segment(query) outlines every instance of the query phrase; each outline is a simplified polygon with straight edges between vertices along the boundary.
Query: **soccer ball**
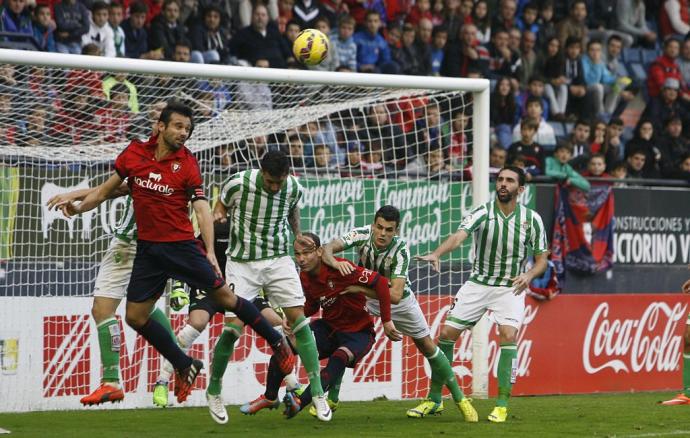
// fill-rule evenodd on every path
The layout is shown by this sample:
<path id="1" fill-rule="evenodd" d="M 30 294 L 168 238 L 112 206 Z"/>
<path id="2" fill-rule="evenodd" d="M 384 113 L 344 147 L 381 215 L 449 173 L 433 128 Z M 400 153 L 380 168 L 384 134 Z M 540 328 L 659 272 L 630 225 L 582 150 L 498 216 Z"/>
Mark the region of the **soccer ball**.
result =
<path id="1" fill-rule="evenodd" d="M 327 36 L 320 31 L 315 29 L 305 29 L 299 33 L 293 44 L 293 54 L 298 61 L 306 65 L 311 66 L 317 65 L 324 61 L 328 54 L 330 46 L 330 42 Z"/>

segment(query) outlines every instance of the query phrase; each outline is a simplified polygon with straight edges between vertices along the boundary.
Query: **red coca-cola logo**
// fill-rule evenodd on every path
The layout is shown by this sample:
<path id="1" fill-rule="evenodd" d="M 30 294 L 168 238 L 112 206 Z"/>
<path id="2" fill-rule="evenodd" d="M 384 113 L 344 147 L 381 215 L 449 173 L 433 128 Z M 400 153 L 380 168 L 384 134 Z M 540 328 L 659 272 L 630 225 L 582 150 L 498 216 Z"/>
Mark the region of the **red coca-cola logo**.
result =
<path id="1" fill-rule="evenodd" d="M 609 318 L 610 304 L 605 300 L 597 306 L 591 317 L 586 332 L 582 352 L 582 362 L 587 373 L 594 374 L 608 368 L 616 372 L 653 372 L 668 372 L 676 370 L 681 350 L 682 336 L 678 334 L 676 329 L 687 313 L 687 304 L 677 303 L 672 306 L 665 302 L 652 302 L 644 310 L 639 319 Z"/>

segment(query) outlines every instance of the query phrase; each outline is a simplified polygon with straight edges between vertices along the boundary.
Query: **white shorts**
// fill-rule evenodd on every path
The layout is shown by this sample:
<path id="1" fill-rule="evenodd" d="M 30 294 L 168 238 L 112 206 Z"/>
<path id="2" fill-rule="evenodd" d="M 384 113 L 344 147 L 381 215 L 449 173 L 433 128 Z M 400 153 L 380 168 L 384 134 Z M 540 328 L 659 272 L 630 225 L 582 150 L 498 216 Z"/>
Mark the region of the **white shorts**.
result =
<path id="1" fill-rule="evenodd" d="M 519 329 L 522 323 L 524 315 L 524 305 L 525 293 L 515 296 L 513 287 L 488 286 L 475 283 L 468 280 L 460 289 L 456 295 L 454 302 L 446 317 L 445 324 L 460 330 L 473 327 L 487 311 L 491 311 L 493 318 L 498 325 L 507 325 Z"/>
<path id="2" fill-rule="evenodd" d="M 430 330 L 425 317 L 414 294 L 411 294 L 404 298 L 397 304 L 391 306 L 391 318 L 396 327 L 401 333 L 414 339 L 421 339 L 430 335 Z M 380 310 L 379 301 L 374 299 L 367 299 L 367 310 L 373 315 L 380 316 Z"/>
<path id="3" fill-rule="evenodd" d="M 122 299 L 126 297 L 136 251 L 137 243 L 135 239 L 129 242 L 117 238 L 113 238 L 101 261 L 95 284 L 94 293 L 94 297 L 105 297 L 115 299 Z"/>
<path id="4" fill-rule="evenodd" d="M 251 302 L 258 296 L 262 289 L 266 297 L 274 305 L 283 308 L 303 306 L 305 301 L 303 290 L 294 262 L 288 255 L 279 258 L 247 262 L 227 261 L 225 273 L 226 283 L 234 285 L 234 294 Z"/>

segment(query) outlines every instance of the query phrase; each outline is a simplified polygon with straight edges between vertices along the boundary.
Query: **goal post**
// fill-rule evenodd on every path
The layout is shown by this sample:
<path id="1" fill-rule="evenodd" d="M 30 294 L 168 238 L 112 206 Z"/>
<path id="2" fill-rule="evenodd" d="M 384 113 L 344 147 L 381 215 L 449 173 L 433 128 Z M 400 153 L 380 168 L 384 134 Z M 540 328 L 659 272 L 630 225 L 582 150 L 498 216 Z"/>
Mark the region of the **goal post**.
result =
<path id="1" fill-rule="evenodd" d="M 197 123 L 188 145 L 199 161 L 210 200 L 216 200 L 223 181 L 235 171 L 257 166 L 261 153 L 276 147 L 288 152 L 296 175 L 305 189 L 301 204 L 302 228 L 317 233 L 325 242 L 355 227 L 369 225 L 377 208 L 389 203 L 401 208 L 401 236 L 407 240 L 412 257 L 430 251 L 457 228 L 464 213 L 489 200 L 489 80 L 481 79 L 408 76 L 252 68 L 7 50 L 0 52 L 0 131 L 6 142 L 0 149 L 0 308 L 0 382 L 0 411 L 77 408 L 79 398 L 96 385 L 100 376 L 97 336 L 90 317 L 90 298 L 99 263 L 125 205 L 124 199 L 109 200 L 91 213 L 68 220 L 44 207 L 49 197 L 72 189 L 95 186 L 109 177 L 114 159 L 132 137 L 147 138 L 163 104 L 174 97 L 194 107 Z M 427 396 L 429 368 L 408 338 L 403 344 L 386 341 L 379 323 L 377 342 L 368 357 L 344 378 L 342 399 L 415 398 Z M 418 299 L 436 338 L 446 309 L 469 272 L 471 256 L 468 243 L 442 260 L 442 274 L 436 274 L 425 264 L 412 261 L 408 272 Z M 160 358 L 132 331 L 125 327 L 120 367 L 127 396 L 124 407 L 150 406 L 150 392 Z M 240 340 L 226 376 L 223 395 L 228 403 L 245 402 L 264 383 L 268 349 L 254 334 Z M 465 390 L 482 399 L 488 396 L 488 323 L 480 323 L 456 345 L 455 371 Z M 221 325 L 217 320 L 191 351 L 208 363 Z M 170 313 L 175 327 L 183 325 L 186 311 Z M 203 391 L 193 392 L 189 404 L 204 404 Z M 28 400 L 17 400 L 7 394 L 27 393 Z"/>

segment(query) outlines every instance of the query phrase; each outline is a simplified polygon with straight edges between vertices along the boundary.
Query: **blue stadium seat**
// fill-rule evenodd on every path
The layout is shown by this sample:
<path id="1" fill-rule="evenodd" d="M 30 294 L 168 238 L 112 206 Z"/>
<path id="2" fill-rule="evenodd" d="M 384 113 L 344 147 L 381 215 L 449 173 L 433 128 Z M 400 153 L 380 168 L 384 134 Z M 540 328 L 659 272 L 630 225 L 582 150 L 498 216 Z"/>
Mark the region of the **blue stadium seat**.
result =
<path id="1" fill-rule="evenodd" d="M 620 76 L 630 76 L 629 72 L 626 66 L 623 62 L 619 62 L 617 66 L 617 70 L 615 73 Z"/>
<path id="2" fill-rule="evenodd" d="M 657 51 L 653 49 L 642 50 L 642 62 L 647 68 L 659 55 L 658 51 Z"/>
<path id="3" fill-rule="evenodd" d="M 497 83 L 497 80 L 495 79 L 491 79 L 490 82 L 490 92 L 493 92 Z"/>
<path id="4" fill-rule="evenodd" d="M 624 48 L 622 53 L 622 57 L 625 63 L 642 63 L 642 58 L 641 54 L 640 49 L 631 47 L 629 48 Z"/>
<path id="5" fill-rule="evenodd" d="M 632 76 L 635 80 L 639 82 L 643 82 L 646 81 L 647 77 L 647 72 L 645 68 L 642 64 L 638 63 L 631 63 L 629 66 Z"/>
<path id="6" fill-rule="evenodd" d="M 565 133 L 565 129 L 562 123 L 554 121 L 548 121 L 548 124 L 553 128 L 555 136 L 557 137 L 557 140 L 559 140 L 566 135 Z"/>

